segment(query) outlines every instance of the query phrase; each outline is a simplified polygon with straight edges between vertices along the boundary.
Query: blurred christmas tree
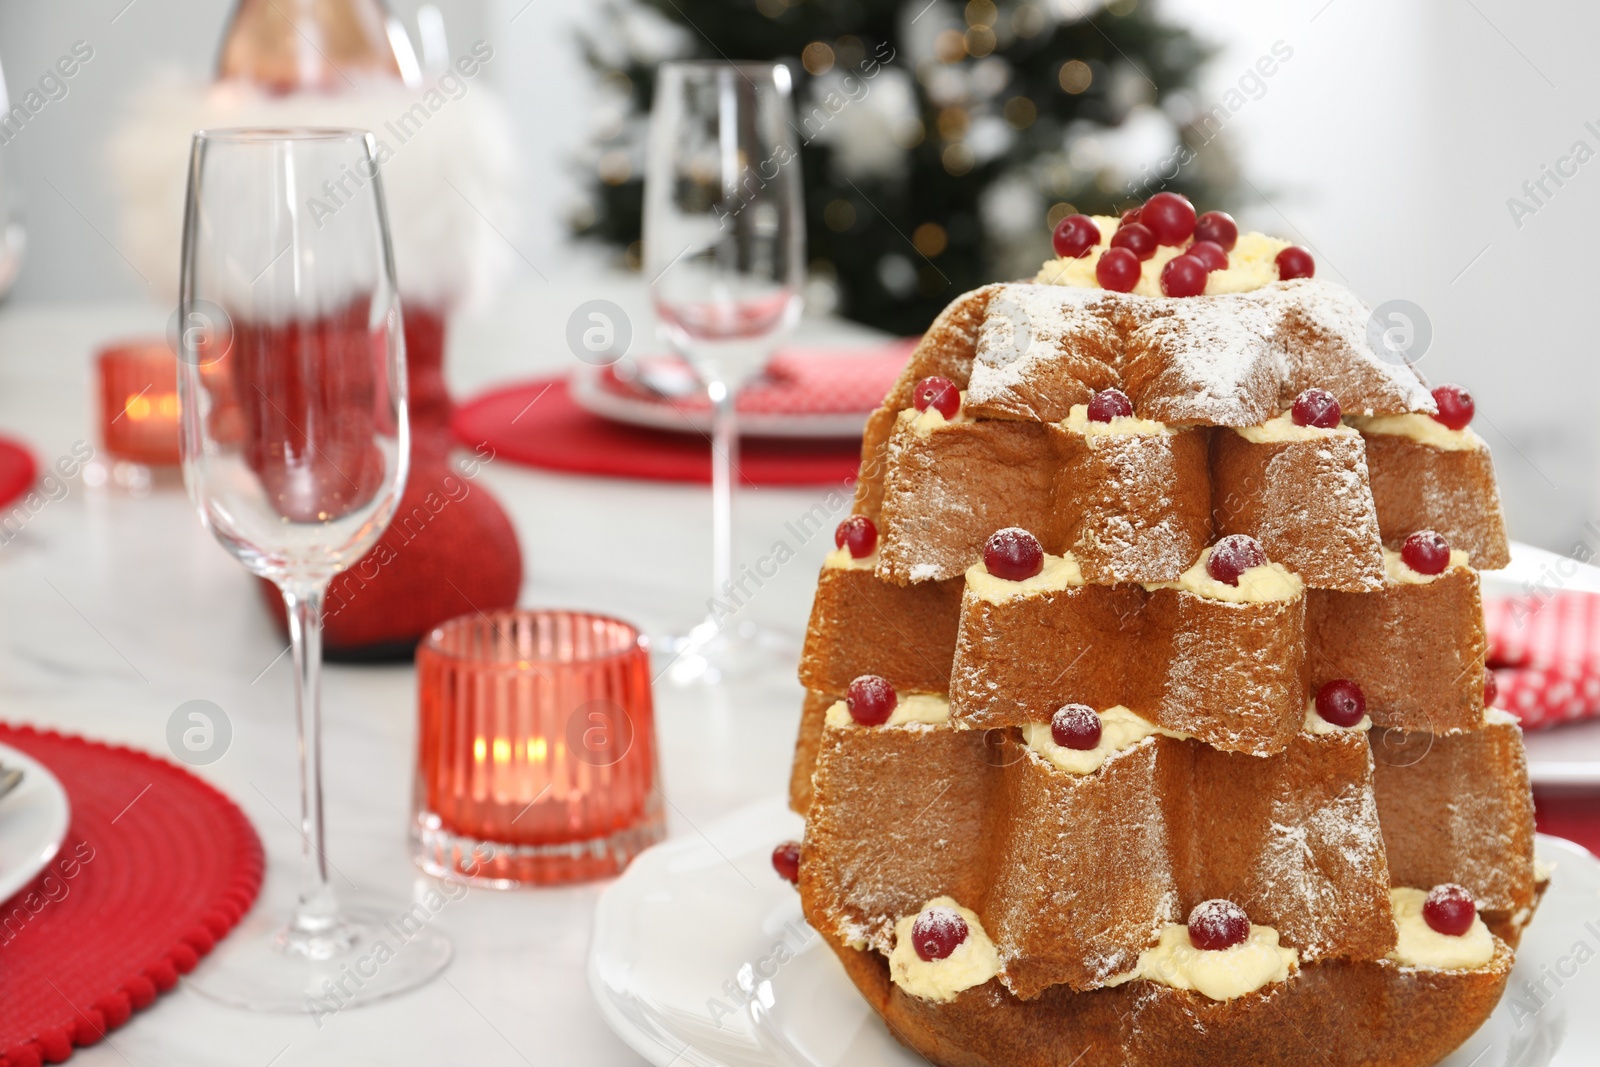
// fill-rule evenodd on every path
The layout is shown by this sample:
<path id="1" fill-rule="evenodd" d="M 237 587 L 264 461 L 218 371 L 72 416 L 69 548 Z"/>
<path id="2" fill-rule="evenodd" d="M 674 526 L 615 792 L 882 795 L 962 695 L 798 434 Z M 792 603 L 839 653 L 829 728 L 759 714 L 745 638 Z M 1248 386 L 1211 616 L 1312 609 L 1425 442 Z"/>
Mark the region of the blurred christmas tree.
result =
<path id="1" fill-rule="evenodd" d="M 797 107 L 807 199 L 810 304 L 896 333 L 918 334 L 954 295 L 991 281 L 1031 276 L 1050 252 L 1049 229 L 1070 212 L 1115 214 L 1163 187 L 1183 192 L 1204 209 L 1229 206 L 1233 172 L 1221 145 L 1187 158 L 1213 135 L 1194 125 L 1193 82 L 1208 51 L 1190 32 L 1160 20 L 1149 0 L 968 0 L 609 0 L 597 29 L 582 40 L 588 61 L 601 75 L 603 107 L 588 157 L 593 183 L 590 200 L 573 221 L 576 233 L 617 246 L 631 265 L 638 265 L 645 133 L 655 65 L 668 58 L 785 60 L 797 75 Z"/>

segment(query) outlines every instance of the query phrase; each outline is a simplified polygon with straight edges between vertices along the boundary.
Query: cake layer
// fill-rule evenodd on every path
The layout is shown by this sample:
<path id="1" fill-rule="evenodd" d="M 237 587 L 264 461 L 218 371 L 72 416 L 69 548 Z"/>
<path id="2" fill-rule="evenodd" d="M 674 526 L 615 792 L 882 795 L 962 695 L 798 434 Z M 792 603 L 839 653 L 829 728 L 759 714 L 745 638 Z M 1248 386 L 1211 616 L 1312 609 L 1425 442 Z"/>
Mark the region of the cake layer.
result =
<path id="1" fill-rule="evenodd" d="M 800 683 L 809 690 L 843 693 L 854 678 L 869 673 L 881 675 L 901 691 L 948 692 L 959 620 L 963 582 L 959 579 L 901 585 L 876 578 L 869 559 L 842 566 L 827 566 L 821 571 L 803 646 L 799 671 Z"/>
<path id="2" fill-rule="evenodd" d="M 809 689 L 803 702 L 796 746 L 792 762 L 789 789 L 789 804 L 792 810 L 802 815 L 808 814 L 813 798 L 813 776 L 823 732 L 826 710 L 844 696 Z"/>
<path id="3" fill-rule="evenodd" d="M 1442 449 L 1400 434 L 1366 433 L 1365 437 L 1371 475 L 1371 490 L 1384 543 L 1397 548 L 1411 532 L 1430 528 L 1444 536 L 1454 548 L 1467 551 L 1474 568 L 1495 570 L 1510 563 L 1509 544 L 1488 448 L 1479 440 L 1473 448 Z"/>

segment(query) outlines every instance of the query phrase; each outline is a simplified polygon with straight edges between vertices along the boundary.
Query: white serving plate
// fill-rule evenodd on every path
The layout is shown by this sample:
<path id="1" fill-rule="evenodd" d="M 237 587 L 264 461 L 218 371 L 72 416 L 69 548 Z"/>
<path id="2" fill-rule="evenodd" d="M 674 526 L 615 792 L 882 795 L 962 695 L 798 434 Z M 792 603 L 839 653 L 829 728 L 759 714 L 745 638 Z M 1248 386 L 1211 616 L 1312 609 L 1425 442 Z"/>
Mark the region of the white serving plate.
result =
<path id="1" fill-rule="evenodd" d="M 70 822 L 70 804 L 65 791 L 53 774 L 30 756 L 10 746 L 0 744 L 0 764 L 23 771 L 23 780 L 11 793 L 0 799 L 0 902 L 4 902 L 32 881 L 56 855 L 65 838 Z"/>
<path id="2" fill-rule="evenodd" d="M 771 871 L 770 853 L 776 842 L 801 836 L 803 822 L 776 797 L 646 851 L 603 893 L 598 904 L 588 966 L 589 986 L 608 1024 L 639 1054 L 658 1067 L 912 1067 L 926 1062 L 898 1044 L 854 988 L 832 953 L 803 922 L 797 893 Z M 1592 1067 L 1600 1053 L 1600 961 L 1589 958 L 1600 952 L 1600 862 L 1576 844 L 1540 835 L 1536 853 L 1555 868 L 1552 886 L 1524 938 L 1507 995 L 1481 1030 L 1441 1067 Z M 1542 979 L 1550 995 L 1531 998 L 1522 983 Z"/>
<path id="3" fill-rule="evenodd" d="M 591 413 L 613 421 L 670 432 L 709 435 L 712 430 L 710 409 L 679 408 L 665 400 L 658 401 L 622 395 L 603 387 L 601 383 L 604 368 L 585 366 L 572 373 L 569 379 L 570 396 L 577 405 Z M 810 414 L 761 413 L 741 414 L 737 422 L 740 436 L 806 439 L 831 439 L 861 437 L 870 411 Z"/>

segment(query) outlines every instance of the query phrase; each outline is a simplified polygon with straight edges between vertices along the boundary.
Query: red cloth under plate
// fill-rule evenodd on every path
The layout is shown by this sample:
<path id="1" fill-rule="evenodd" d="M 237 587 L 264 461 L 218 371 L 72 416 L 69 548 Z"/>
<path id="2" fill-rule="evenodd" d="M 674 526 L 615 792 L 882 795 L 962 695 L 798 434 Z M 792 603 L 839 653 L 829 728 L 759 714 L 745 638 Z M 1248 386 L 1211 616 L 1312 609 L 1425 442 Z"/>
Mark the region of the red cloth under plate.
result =
<path id="1" fill-rule="evenodd" d="M 12 439 L 0 437 L 0 508 L 9 505 L 32 485 L 37 475 L 37 464 L 32 454 L 24 445 Z"/>
<path id="2" fill-rule="evenodd" d="M 1504 598 L 1485 601 L 1489 667 L 1494 669 L 1499 688 L 1498 706 L 1518 716 L 1526 729 L 1537 729 L 1600 715 L 1600 595 L 1585 593 L 1562 593 L 1545 596 Z"/>

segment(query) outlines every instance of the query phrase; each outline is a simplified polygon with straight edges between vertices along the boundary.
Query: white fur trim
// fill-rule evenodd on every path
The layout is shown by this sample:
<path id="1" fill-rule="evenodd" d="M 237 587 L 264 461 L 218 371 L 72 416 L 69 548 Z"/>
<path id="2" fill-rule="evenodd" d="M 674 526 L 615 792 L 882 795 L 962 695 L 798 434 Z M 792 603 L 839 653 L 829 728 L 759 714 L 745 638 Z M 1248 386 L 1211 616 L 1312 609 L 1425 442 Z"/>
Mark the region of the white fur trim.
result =
<path id="1" fill-rule="evenodd" d="M 445 310 L 482 302 L 508 274 L 516 253 L 505 238 L 516 234 L 519 210 L 515 186 L 519 174 L 511 122 L 504 107 L 479 74 L 454 98 L 432 84 L 410 89 L 391 81 L 373 81 L 338 94 L 304 93 L 273 97 L 236 84 L 199 83 L 166 75 L 139 92 L 108 145 L 110 172 L 121 207 L 121 250 L 151 279 L 163 299 L 177 300 L 182 223 L 191 135 L 197 129 L 242 126 L 314 125 L 368 128 L 392 154 L 382 168 L 400 291 L 405 299 Z M 402 143 L 398 120 L 420 102 L 430 116 Z"/>

